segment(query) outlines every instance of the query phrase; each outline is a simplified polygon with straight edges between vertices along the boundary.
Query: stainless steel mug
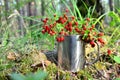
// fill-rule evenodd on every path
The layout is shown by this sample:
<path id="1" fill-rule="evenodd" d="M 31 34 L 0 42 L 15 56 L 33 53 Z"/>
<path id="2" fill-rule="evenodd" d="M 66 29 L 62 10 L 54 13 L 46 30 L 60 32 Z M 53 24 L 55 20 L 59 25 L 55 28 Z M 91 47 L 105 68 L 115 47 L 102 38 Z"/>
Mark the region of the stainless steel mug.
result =
<path id="1" fill-rule="evenodd" d="M 80 35 L 71 35 L 67 36 L 64 36 L 65 40 L 63 42 L 59 42 L 58 45 L 57 51 L 58 57 L 58 66 L 62 68 L 64 70 L 73 71 L 71 72 L 76 72 L 84 68 L 85 62 L 85 45 L 84 41 L 80 40 Z M 94 62 L 96 62 L 95 60 Z"/>

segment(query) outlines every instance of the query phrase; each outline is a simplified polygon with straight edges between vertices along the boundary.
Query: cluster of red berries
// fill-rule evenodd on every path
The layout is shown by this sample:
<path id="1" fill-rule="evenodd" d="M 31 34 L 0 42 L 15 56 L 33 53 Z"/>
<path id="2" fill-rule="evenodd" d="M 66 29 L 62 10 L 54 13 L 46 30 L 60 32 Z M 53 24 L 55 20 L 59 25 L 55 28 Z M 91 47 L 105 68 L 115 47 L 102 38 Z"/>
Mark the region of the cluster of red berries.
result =
<path id="1" fill-rule="evenodd" d="M 91 43 L 89 44 L 93 47 L 95 47 L 95 41 L 97 41 L 101 43 L 101 44 L 105 44 L 104 39 L 103 41 L 102 36 L 105 34 L 101 32 L 96 32 L 95 29 L 95 25 L 93 24 L 91 19 L 89 18 L 85 18 L 84 21 L 79 22 L 81 21 L 79 20 L 74 16 L 67 16 L 68 11 L 69 13 L 68 9 L 66 9 L 64 14 L 61 16 L 53 15 L 53 17 L 51 18 L 46 18 L 42 20 L 43 24 L 42 28 L 43 27 L 42 33 L 44 34 L 46 33 L 52 36 L 56 35 L 54 36 L 56 36 L 56 40 L 59 42 L 65 41 L 64 40 L 64 36 L 69 35 L 75 34 L 77 35 L 81 35 L 80 39 L 81 38 L 83 40 L 85 41 L 83 42 L 89 43 Z"/>

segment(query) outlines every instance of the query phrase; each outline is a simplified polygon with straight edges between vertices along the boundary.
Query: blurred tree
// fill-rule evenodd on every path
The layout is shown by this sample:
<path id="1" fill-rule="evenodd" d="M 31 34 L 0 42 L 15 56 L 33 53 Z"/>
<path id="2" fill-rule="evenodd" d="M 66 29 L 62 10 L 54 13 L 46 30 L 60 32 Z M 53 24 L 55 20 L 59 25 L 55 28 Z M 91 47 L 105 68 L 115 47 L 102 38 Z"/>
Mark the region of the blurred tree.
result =
<path id="1" fill-rule="evenodd" d="M 9 10 L 9 6 L 8 2 L 9 4 L 8 0 L 4 0 L 5 6 L 5 16 L 6 22 L 8 20 Z"/>
<path id="2" fill-rule="evenodd" d="M 16 0 L 17 7 L 19 14 L 17 17 L 18 19 L 18 27 L 19 33 L 22 37 L 24 34 L 24 30 L 23 29 L 24 25 L 23 24 L 22 17 L 21 17 L 23 14 L 23 10 L 22 9 L 24 8 L 20 7 L 19 8 L 20 4 L 19 0 Z"/>
<path id="3" fill-rule="evenodd" d="M 109 0 L 109 3 L 110 11 L 113 11 L 114 7 L 113 2 L 113 0 Z"/>
<path id="4" fill-rule="evenodd" d="M 41 0 L 41 13 L 43 17 L 45 14 L 45 1 L 43 0 Z"/>
<path id="5" fill-rule="evenodd" d="M 77 0 L 77 5 L 80 11 L 82 16 L 85 17 L 87 13 L 87 11 L 88 11 L 85 7 L 86 4 L 87 7 L 93 7 L 96 3 L 95 11 L 94 9 L 93 17 L 98 17 L 103 13 L 103 9 L 101 4 L 100 1 L 101 0 Z M 85 3 L 85 5 L 83 4 Z"/>

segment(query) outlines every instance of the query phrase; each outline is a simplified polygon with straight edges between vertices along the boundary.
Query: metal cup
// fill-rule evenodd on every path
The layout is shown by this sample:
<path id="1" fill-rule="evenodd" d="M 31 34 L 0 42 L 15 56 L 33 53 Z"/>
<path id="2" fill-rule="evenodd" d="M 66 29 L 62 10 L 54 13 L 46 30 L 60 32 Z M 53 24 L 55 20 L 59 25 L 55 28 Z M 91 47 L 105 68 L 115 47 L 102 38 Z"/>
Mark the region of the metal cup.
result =
<path id="1" fill-rule="evenodd" d="M 80 35 L 69 35 L 71 36 L 67 36 L 63 37 L 66 39 L 62 42 L 58 43 L 58 49 L 57 47 L 58 51 L 57 49 L 58 57 L 58 66 L 64 69 L 64 70 L 73 71 L 71 72 L 76 72 L 84 68 L 85 62 L 85 43 L 81 40 L 80 39 Z"/>

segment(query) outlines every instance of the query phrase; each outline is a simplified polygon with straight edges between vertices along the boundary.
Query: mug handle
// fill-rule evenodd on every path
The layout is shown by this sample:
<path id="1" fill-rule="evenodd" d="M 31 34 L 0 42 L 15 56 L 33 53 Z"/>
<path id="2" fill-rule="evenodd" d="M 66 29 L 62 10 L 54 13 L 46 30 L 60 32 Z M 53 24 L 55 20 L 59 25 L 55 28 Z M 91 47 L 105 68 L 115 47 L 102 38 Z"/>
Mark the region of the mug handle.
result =
<path id="1" fill-rule="evenodd" d="M 84 64 L 89 65 L 91 65 L 97 62 L 100 58 L 100 48 L 99 44 L 95 41 L 95 42 L 97 45 L 97 49 L 98 53 L 97 51 L 97 57 L 94 61 L 86 63 Z"/>

